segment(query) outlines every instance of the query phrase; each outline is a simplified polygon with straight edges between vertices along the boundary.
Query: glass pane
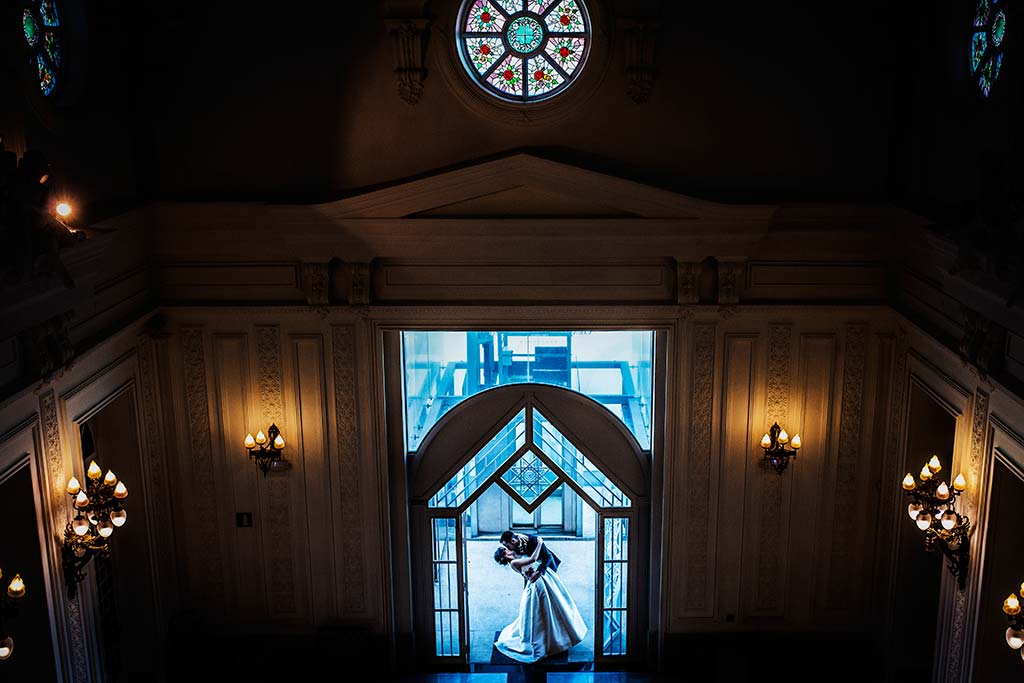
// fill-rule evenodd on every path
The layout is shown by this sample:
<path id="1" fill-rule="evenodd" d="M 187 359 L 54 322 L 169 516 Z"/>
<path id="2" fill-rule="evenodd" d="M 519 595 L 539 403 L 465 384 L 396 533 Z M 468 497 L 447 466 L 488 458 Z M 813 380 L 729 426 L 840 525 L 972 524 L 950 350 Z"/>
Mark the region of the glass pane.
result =
<path id="1" fill-rule="evenodd" d="M 553 484 L 557 481 L 558 477 L 533 453 L 527 452 L 508 470 L 502 475 L 502 479 L 521 495 L 528 504 L 532 503 Z"/>
<path id="2" fill-rule="evenodd" d="M 608 408 L 627 425 L 644 449 L 650 448 L 650 410 L 652 394 L 653 331 L 422 331 L 403 332 L 403 356 L 405 369 L 406 423 L 407 449 L 416 451 L 428 431 L 450 409 L 466 398 L 494 386 L 513 383 L 534 382 L 565 387 L 589 396 Z M 521 65 L 512 77 L 521 77 Z"/>
<path id="3" fill-rule="evenodd" d="M 612 482 L 538 411 L 534 409 L 534 443 L 571 478 L 579 484 L 594 503 L 600 507 L 630 507 L 631 500 Z"/>
<path id="4" fill-rule="evenodd" d="M 617 561 L 624 561 L 628 559 L 628 518 L 605 518 L 604 522 L 605 526 L 604 555 L 605 560 Z"/>
<path id="5" fill-rule="evenodd" d="M 608 655 L 626 655 L 626 633 L 628 618 L 628 518 L 604 518 L 603 523 L 603 575 L 604 589 L 602 599 L 604 630 L 603 654 Z"/>
<path id="6" fill-rule="evenodd" d="M 564 483 L 544 501 L 540 506 L 540 525 L 546 527 L 557 527 L 561 529 L 563 526 L 563 499 L 565 488 Z"/>
<path id="7" fill-rule="evenodd" d="M 435 653 L 439 656 L 455 656 L 460 654 L 460 648 L 456 532 L 456 518 L 438 518 L 432 520 L 432 566 L 434 601 L 435 639 Z"/>
<path id="8" fill-rule="evenodd" d="M 626 629 L 625 624 L 626 612 L 622 611 L 605 611 L 603 616 L 604 626 L 604 633 L 603 654 L 609 656 L 626 655 Z"/>
<path id="9" fill-rule="evenodd" d="M 513 500 L 512 503 L 512 520 L 513 526 L 534 527 L 534 518 L 533 513 L 528 512 Z"/>
<path id="10" fill-rule="evenodd" d="M 525 444 L 525 410 L 523 410 L 491 439 L 480 451 L 463 466 L 457 474 L 442 487 L 429 502 L 429 507 L 459 507 L 490 476 L 501 466 L 521 447 Z"/>

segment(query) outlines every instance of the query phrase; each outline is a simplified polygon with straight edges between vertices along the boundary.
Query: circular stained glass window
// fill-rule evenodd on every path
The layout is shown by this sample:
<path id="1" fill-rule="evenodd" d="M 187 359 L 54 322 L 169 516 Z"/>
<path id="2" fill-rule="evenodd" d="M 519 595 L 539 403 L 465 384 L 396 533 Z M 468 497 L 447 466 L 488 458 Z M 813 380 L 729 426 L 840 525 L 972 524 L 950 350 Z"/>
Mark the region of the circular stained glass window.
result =
<path id="1" fill-rule="evenodd" d="M 38 84 L 43 95 L 50 96 L 59 86 L 62 76 L 64 64 L 64 57 L 62 41 L 62 24 L 56 0 L 36 0 L 24 3 L 21 16 L 22 30 L 29 49 L 31 65 L 38 78 Z"/>
<path id="2" fill-rule="evenodd" d="M 465 0 L 459 12 L 457 32 L 458 47 L 466 70 L 480 87 L 492 95 L 506 101 L 524 103 L 550 98 L 566 89 L 582 71 L 590 47 L 591 29 L 589 16 L 582 0 Z"/>
<path id="3" fill-rule="evenodd" d="M 977 81 L 978 87 L 984 97 L 988 97 L 996 82 L 1002 68 L 1004 42 L 1007 21 L 1005 10 L 999 0 L 979 0 L 976 6 L 972 28 L 970 48 L 970 61 L 971 73 Z"/>

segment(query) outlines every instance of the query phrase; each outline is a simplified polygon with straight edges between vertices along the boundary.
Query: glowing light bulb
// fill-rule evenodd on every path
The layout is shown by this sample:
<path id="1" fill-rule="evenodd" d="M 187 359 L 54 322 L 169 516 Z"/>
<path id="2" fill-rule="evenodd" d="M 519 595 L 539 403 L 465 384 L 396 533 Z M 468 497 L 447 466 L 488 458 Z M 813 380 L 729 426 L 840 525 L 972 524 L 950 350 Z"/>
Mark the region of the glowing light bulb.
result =
<path id="1" fill-rule="evenodd" d="M 72 207 L 67 201 L 62 201 L 57 204 L 55 208 L 56 214 L 62 218 L 68 218 L 72 213 Z"/>
<path id="2" fill-rule="evenodd" d="M 911 519 L 916 521 L 917 517 L 923 511 L 923 506 L 916 503 L 912 503 L 908 505 L 907 510 L 908 514 Z"/>
<path id="3" fill-rule="evenodd" d="M 7 588 L 7 594 L 10 598 L 17 599 L 24 597 L 26 592 L 25 585 L 19 573 L 18 575 L 17 573 Z"/>
<path id="4" fill-rule="evenodd" d="M 110 486 L 114 486 L 117 482 L 117 478 L 112 470 L 108 470 L 104 478 L 104 484 Z"/>
<path id="5" fill-rule="evenodd" d="M 78 514 L 72 521 L 72 528 L 75 534 L 79 536 L 85 536 L 89 530 L 90 524 L 84 515 Z"/>
<path id="6" fill-rule="evenodd" d="M 781 444 L 785 444 L 789 442 L 789 436 L 785 430 L 783 429 L 778 436 L 778 440 Z"/>
<path id="7" fill-rule="evenodd" d="M 1005 635 L 1006 641 L 1010 648 L 1017 650 L 1024 646 L 1024 631 L 1014 629 L 1012 626 L 1007 629 Z"/>
<path id="8" fill-rule="evenodd" d="M 126 498 L 128 494 L 128 490 L 124 484 L 123 481 L 119 481 L 116 486 L 113 493 L 113 497 L 120 499 Z"/>
<path id="9" fill-rule="evenodd" d="M 1004 601 L 1003 608 L 1004 613 L 1010 616 L 1014 616 L 1020 613 L 1021 609 L 1020 603 L 1016 594 L 1011 593 Z"/>
<path id="10" fill-rule="evenodd" d="M 104 538 L 107 538 L 113 534 L 114 528 L 113 524 L 108 520 L 104 519 L 99 521 L 97 525 L 97 530 L 100 536 Z"/>
<path id="11" fill-rule="evenodd" d="M 267 442 L 267 438 L 262 431 L 258 431 L 258 432 L 255 438 L 255 443 L 261 445 Z"/>
<path id="12" fill-rule="evenodd" d="M 75 500 L 74 505 L 79 508 L 87 506 L 89 503 L 89 499 L 85 492 L 86 491 L 79 491 Z"/>
<path id="13" fill-rule="evenodd" d="M 926 512 L 921 511 L 918 515 L 916 521 L 917 526 L 920 530 L 924 531 L 929 529 L 932 523 L 933 519 L 931 515 Z"/>
<path id="14" fill-rule="evenodd" d="M 912 490 L 916 488 L 916 483 L 911 473 L 908 473 L 902 482 L 902 488 L 905 490 Z"/>
<path id="15" fill-rule="evenodd" d="M 13 652 L 13 638 L 8 637 L 0 641 L 0 661 L 10 658 Z"/>
<path id="16" fill-rule="evenodd" d="M 790 445 L 795 450 L 799 450 L 802 444 L 799 434 L 796 434 L 792 439 Z"/>
<path id="17" fill-rule="evenodd" d="M 76 477 L 73 476 L 69 479 L 66 490 L 68 494 L 72 495 L 76 495 L 81 490 L 81 486 L 79 482 Z"/>
<path id="18" fill-rule="evenodd" d="M 937 456 L 938 455 L 933 455 L 927 464 L 927 466 L 932 473 L 938 473 L 942 468 L 941 464 Z"/>
<path id="19" fill-rule="evenodd" d="M 926 481 L 930 479 L 933 475 L 932 471 L 931 471 L 926 464 L 921 471 L 919 476 L 922 481 Z"/>
<path id="20" fill-rule="evenodd" d="M 950 491 L 948 486 L 945 482 L 941 482 L 936 490 L 936 497 L 941 500 L 947 500 L 950 496 Z"/>
<path id="21" fill-rule="evenodd" d="M 963 491 L 966 487 L 966 482 L 963 473 L 958 474 L 953 483 L 953 487 L 958 491 Z"/>
<path id="22" fill-rule="evenodd" d="M 279 434 L 275 439 L 273 443 L 275 449 L 281 450 L 285 447 L 285 443 L 283 437 Z"/>
<path id="23" fill-rule="evenodd" d="M 947 530 L 953 529 L 957 524 L 958 519 L 956 513 L 950 510 L 946 510 L 940 517 L 940 522 L 942 527 Z"/>
<path id="24" fill-rule="evenodd" d="M 767 449 L 771 447 L 771 442 L 770 437 L 766 432 L 763 436 L 760 442 L 761 447 Z"/>
<path id="25" fill-rule="evenodd" d="M 251 449 L 255 447 L 256 443 L 253 435 L 250 433 L 245 436 L 244 445 L 246 449 Z"/>
<path id="26" fill-rule="evenodd" d="M 126 522 L 127 514 L 124 509 L 116 509 L 110 512 L 110 519 L 115 527 L 122 527 Z"/>
<path id="27" fill-rule="evenodd" d="M 100 478 L 103 474 L 101 468 L 93 461 L 92 461 L 87 471 L 87 476 L 91 479 L 95 480 Z"/>

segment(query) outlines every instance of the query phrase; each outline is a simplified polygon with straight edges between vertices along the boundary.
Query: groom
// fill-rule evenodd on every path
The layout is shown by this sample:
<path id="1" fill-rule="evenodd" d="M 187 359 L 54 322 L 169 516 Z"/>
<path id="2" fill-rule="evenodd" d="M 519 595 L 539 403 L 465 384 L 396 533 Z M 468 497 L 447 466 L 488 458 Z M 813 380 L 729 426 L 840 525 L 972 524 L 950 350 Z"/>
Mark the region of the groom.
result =
<path id="1" fill-rule="evenodd" d="M 511 530 L 504 531 L 500 538 L 502 545 L 507 549 L 521 556 L 531 556 L 540 547 L 538 558 L 541 567 L 528 578 L 531 583 L 535 581 L 549 568 L 556 573 L 561 561 L 557 556 L 544 542 L 542 538 L 535 535 L 518 533 Z"/>

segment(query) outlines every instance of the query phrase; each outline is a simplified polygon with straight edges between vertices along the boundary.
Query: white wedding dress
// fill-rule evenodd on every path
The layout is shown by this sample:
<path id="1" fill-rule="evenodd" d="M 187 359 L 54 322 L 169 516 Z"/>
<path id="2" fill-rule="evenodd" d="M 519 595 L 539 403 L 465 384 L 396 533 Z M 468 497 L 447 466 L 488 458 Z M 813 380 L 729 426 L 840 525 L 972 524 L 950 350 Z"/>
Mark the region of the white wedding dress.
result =
<path id="1" fill-rule="evenodd" d="M 525 663 L 532 663 L 546 657 L 566 651 L 583 640 L 588 630 L 583 618 L 576 605 L 555 571 L 547 570 L 534 582 L 528 581 L 524 589 L 517 618 L 502 630 L 494 646 L 507 657 Z"/>

